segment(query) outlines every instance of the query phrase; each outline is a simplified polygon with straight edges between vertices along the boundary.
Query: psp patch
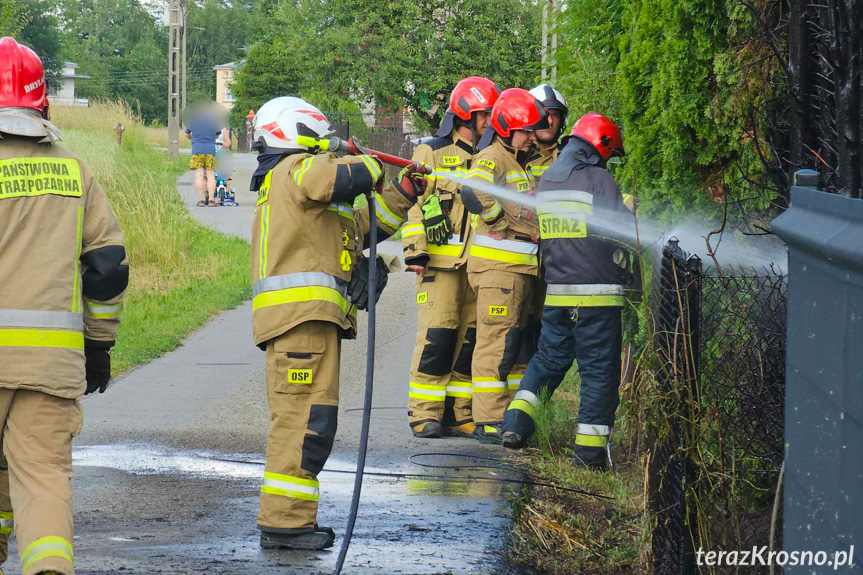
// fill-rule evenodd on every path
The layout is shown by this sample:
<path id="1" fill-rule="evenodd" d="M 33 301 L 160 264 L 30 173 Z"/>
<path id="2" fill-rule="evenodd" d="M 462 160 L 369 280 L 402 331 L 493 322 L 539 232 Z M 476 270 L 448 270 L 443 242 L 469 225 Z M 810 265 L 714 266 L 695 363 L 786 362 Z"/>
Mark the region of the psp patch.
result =
<path id="1" fill-rule="evenodd" d="M 421 292 L 417 294 L 417 304 L 423 304 L 428 302 L 428 292 Z"/>
<path id="2" fill-rule="evenodd" d="M 287 376 L 287 381 L 289 384 L 300 385 L 309 385 L 313 383 L 313 371 L 310 369 L 288 369 Z"/>
<path id="3" fill-rule="evenodd" d="M 458 156 L 443 156 L 441 160 L 442 166 L 449 167 L 461 165 L 463 160 Z"/>
<path id="4" fill-rule="evenodd" d="M 478 165 L 486 167 L 491 170 L 495 170 L 495 162 L 487 159 L 482 159 L 478 161 Z"/>
<path id="5" fill-rule="evenodd" d="M 499 306 L 491 305 L 489 308 L 489 316 L 503 317 L 507 316 L 507 306 Z"/>

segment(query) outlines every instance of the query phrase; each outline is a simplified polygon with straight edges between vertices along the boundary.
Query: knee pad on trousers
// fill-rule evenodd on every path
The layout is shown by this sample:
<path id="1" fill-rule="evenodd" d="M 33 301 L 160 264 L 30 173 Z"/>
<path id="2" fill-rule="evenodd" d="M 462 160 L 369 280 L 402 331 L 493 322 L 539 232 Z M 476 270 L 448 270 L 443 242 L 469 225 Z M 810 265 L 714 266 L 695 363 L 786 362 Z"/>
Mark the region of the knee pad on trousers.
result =
<path id="1" fill-rule="evenodd" d="M 311 405 L 307 429 L 313 433 L 306 433 L 302 448 L 302 457 L 301 468 L 315 476 L 321 472 L 331 452 L 337 428 L 337 417 L 338 407 L 327 405 Z"/>
<path id="2" fill-rule="evenodd" d="M 499 375 L 502 380 L 505 380 L 507 375 L 511 372 L 513 368 L 517 363 L 520 351 L 522 338 L 522 328 L 511 328 L 506 334 L 504 351 L 499 368 Z"/>
<path id="3" fill-rule="evenodd" d="M 462 346 L 452 369 L 453 372 L 470 376 L 472 375 L 472 359 L 476 343 L 476 328 L 467 328 L 464 336 L 465 342 Z"/>
<path id="4" fill-rule="evenodd" d="M 502 428 L 504 432 L 515 432 L 525 441 L 535 433 L 535 423 L 532 417 L 527 413 L 519 409 L 510 408 L 505 413 Z"/>
<path id="5" fill-rule="evenodd" d="M 418 369 L 419 373 L 435 376 L 441 376 L 448 375 L 451 370 L 453 357 L 457 342 L 458 329 L 445 328 L 428 328 L 425 339 L 429 342 L 424 346 Z"/>

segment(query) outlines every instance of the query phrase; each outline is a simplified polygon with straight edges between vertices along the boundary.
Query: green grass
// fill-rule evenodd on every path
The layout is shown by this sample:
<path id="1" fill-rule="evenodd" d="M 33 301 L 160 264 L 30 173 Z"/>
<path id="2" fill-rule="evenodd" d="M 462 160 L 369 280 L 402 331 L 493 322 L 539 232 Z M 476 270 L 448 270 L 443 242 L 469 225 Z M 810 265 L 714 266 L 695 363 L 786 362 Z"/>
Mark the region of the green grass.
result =
<path id="1" fill-rule="evenodd" d="M 169 161 L 166 153 L 153 150 L 148 144 L 146 130 L 125 104 L 104 102 L 85 108 L 58 108 L 52 111 L 53 119 L 63 133 L 65 146 L 77 153 L 91 168 L 108 195 L 111 206 L 120 221 L 130 262 L 130 283 L 125 298 L 125 306 L 116 346 L 112 352 L 114 373 L 119 374 L 179 346 L 185 336 L 222 310 L 234 307 L 250 297 L 249 276 L 249 245 L 245 240 L 221 234 L 198 223 L 188 212 L 176 191 L 177 177 L 187 170 L 188 158 Z M 113 127 L 118 120 L 126 125 L 122 149 L 117 145 Z"/>
<path id="2" fill-rule="evenodd" d="M 546 487 L 536 487 L 518 494 L 513 502 L 515 519 L 507 552 L 508 560 L 512 564 L 543 575 L 623 575 L 648 573 L 645 556 L 648 520 L 644 510 L 644 478 L 642 462 L 628 457 L 631 451 L 627 437 L 617 430 L 612 439 L 613 470 L 604 474 L 573 467 L 569 459 L 577 422 L 579 379 L 574 368 L 553 396 L 542 403 L 536 413 L 536 430 L 520 460 L 538 471 L 550 482 L 570 487 L 575 487 L 612 498 L 608 501 Z"/>

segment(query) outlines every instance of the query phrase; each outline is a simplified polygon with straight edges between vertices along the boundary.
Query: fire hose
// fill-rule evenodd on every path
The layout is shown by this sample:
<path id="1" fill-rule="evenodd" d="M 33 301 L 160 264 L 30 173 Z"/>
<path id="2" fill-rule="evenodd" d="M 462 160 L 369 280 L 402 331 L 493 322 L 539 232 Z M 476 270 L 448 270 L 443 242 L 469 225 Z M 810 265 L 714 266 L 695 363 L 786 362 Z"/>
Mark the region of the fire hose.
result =
<path id="1" fill-rule="evenodd" d="M 375 349 L 375 329 L 377 290 L 376 274 L 377 246 L 376 203 L 376 193 L 370 193 L 368 197 L 369 225 L 369 236 L 368 327 L 366 377 L 360 440 L 358 451 L 357 467 L 346 531 L 332 575 L 340 575 L 345 561 L 355 526 L 359 505 L 366 458 L 372 405 Z M 414 173 L 431 174 L 431 169 L 419 162 L 365 148 L 360 145 L 352 138 L 346 141 L 336 136 L 324 141 L 300 135 L 296 142 L 315 151 L 343 152 L 354 155 L 369 155 L 378 158 L 381 162 L 401 168 L 413 167 Z"/>

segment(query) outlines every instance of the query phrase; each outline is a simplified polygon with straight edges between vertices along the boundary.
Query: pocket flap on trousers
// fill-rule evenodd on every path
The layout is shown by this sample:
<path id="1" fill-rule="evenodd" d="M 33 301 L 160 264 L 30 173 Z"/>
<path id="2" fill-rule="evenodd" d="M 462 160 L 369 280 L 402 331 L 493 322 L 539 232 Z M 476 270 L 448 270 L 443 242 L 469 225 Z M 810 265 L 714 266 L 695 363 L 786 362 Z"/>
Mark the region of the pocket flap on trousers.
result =
<path id="1" fill-rule="evenodd" d="M 326 340 L 323 335 L 313 334 L 303 334 L 288 338 L 278 338 L 274 343 L 274 351 L 278 353 L 301 353 L 299 354 L 314 353 L 319 354 L 324 352 Z"/>

